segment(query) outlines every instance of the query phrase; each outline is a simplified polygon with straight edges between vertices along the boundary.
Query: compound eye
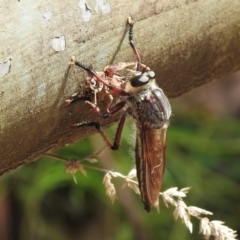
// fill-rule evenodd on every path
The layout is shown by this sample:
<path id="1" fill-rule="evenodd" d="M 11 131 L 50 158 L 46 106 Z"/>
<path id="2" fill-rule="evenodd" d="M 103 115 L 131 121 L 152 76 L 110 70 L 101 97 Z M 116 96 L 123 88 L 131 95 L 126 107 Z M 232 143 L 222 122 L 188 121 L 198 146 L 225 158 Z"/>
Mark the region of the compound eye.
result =
<path id="1" fill-rule="evenodd" d="M 152 71 L 147 71 L 149 72 L 145 72 L 140 75 L 138 75 L 132 78 L 131 81 L 131 86 L 134 87 L 140 87 L 147 84 L 149 81 L 149 80 L 154 78 L 155 77 L 155 73 Z"/>
<path id="2" fill-rule="evenodd" d="M 140 74 L 142 75 L 138 75 L 132 78 L 131 81 L 131 86 L 134 87 L 139 87 L 144 85 L 148 83 L 149 81 L 149 77 L 145 74 Z"/>

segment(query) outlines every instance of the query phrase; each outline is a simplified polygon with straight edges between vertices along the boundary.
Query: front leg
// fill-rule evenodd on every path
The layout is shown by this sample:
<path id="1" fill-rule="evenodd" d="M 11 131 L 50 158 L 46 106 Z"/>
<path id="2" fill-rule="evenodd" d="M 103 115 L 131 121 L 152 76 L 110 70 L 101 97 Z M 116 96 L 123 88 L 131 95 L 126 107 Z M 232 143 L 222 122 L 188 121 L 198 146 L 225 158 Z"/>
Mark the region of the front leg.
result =
<path id="1" fill-rule="evenodd" d="M 68 98 L 70 99 L 65 100 L 65 106 L 68 106 L 74 102 L 79 101 L 91 101 L 90 97 L 80 95 L 79 91 L 78 93 L 75 93 Z"/>
<path id="2" fill-rule="evenodd" d="M 124 101 L 122 101 L 118 103 L 114 106 L 109 109 L 106 110 L 108 111 L 102 114 L 99 107 L 95 104 L 89 101 L 84 102 L 87 104 L 88 104 L 95 113 L 102 118 L 107 118 L 112 115 L 119 111 L 125 106 L 126 102 Z"/>
<path id="3" fill-rule="evenodd" d="M 90 121 L 84 121 L 80 123 L 73 124 L 72 126 L 75 127 L 94 126 L 96 129 L 101 135 L 103 139 L 112 150 L 117 150 L 119 147 L 121 141 L 122 133 L 123 129 L 127 114 L 127 110 L 122 116 L 118 125 L 118 127 L 115 136 L 114 142 L 112 144 L 111 142 L 104 132 L 101 126 L 98 122 Z"/>
<path id="4" fill-rule="evenodd" d="M 117 150 L 119 147 L 119 146 L 121 139 L 123 128 L 126 118 L 128 111 L 128 109 L 122 116 L 118 125 L 117 131 L 115 137 L 114 143 L 112 144 L 104 132 L 101 126 L 98 122 L 92 121 L 84 121 L 80 123 L 73 124 L 70 126 L 74 127 L 93 126 L 95 127 L 97 131 L 101 134 L 102 137 L 109 147 L 113 150 Z M 91 107 L 100 117 L 105 118 L 109 117 L 109 116 L 114 114 L 119 111 L 125 106 L 126 102 L 122 101 L 123 102 L 120 102 L 108 110 L 110 111 L 103 114 L 101 114 L 100 110 L 97 106 L 90 102 L 87 102 Z"/>

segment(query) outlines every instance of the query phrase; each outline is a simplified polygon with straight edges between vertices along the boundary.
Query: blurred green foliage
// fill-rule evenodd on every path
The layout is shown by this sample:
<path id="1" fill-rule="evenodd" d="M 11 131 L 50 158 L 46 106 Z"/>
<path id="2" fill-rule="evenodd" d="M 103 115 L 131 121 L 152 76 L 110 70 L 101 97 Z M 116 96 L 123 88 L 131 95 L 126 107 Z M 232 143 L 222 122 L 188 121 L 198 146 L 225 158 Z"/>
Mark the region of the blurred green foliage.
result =
<path id="1" fill-rule="evenodd" d="M 8 209 L 8 216 L 7 227 L 10 233 L 6 239 L 57 239 L 61 240 L 70 239 L 138 240 L 165 239 L 175 240 L 180 239 L 203 239 L 203 236 L 198 234 L 199 228 L 199 221 L 192 218 L 193 226 L 193 233 L 191 234 L 180 220 L 173 220 L 173 207 L 166 208 L 164 204 L 160 202 L 160 215 L 154 208 L 150 214 L 145 211 L 139 195 L 137 195 L 129 188 L 122 188 L 123 180 L 114 178 L 113 182 L 117 190 L 118 198 L 112 206 L 105 193 L 105 189 L 102 183 L 104 173 L 86 168 L 87 178 L 77 171 L 76 176 L 78 184 L 74 184 L 73 177 L 65 172 L 65 163 L 45 157 L 2 177 L 0 183 L 0 196 L 1 202 L 0 211 Z M 175 186 L 182 188 L 190 185 L 192 189 L 184 200 L 188 205 L 196 206 L 211 211 L 215 215 L 208 217 L 212 220 L 223 220 L 227 226 L 235 230 L 240 230 L 240 185 L 240 133 L 239 120 L 221 117 L 198 110 L 183 110 L 174 103 L 173 108 L 174 112 L 168 132 L 167 163 L 162 191 Z M 84 163 L 88 165 L 116 171 L 126 174 L 133 168 L 134 164 L 133 154 L 134 150 L 132 121 L 130 118 L 125 126 L 121 147 L 119 151 L 106 150 L 97 163 Z M 102 147 L 104 143 L 100 136 L 97 134 L 89 138 L 82 140 L 56 152 L 55 155 L 64 157 L 68 159 L 82 159 Z M 106 130 L 107 135 L 113 138 L 116 129 L 115 125 Z"/>

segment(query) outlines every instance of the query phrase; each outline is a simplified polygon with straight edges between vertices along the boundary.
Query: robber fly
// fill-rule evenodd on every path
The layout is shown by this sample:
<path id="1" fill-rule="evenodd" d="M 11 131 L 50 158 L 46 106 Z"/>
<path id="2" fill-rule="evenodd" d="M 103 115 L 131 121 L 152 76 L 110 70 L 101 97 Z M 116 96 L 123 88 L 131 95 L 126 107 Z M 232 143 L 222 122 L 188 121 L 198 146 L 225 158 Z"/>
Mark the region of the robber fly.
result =
<path id="1" fill-rule="evenodd" d="M 152 207 L 158 207 L 159 203 L 159 193 L 161 188 L 165 166 L 166 134 L 171 114 L 171 107 L 169 102 L 162 89 L 157 86 L 155 82 L 155 73 L 148 67 L 142 63 L 137 49 L 133 41 L 133 20 L 129 17 L 127 23 L 129 27 L 129 43 L 136 56 L 138 62 L 122 63 L 107 66 L 102 72 L 95 72 L 92 68 L 85 65 L 73 58 L 71 63 L 86 71 L 92 80 L 96 81 L 100 85 L 105 86 L 110 92 L 119 97 L 119 101 L 115 106 L 108 105 L 105 113 L 101 113 L 100 109 L 95 101 L 94 103 L 76 93 L 66 100 L 66 105 L 79 100 L 84 100 L 101 118 L 107 118 L 121 110 L 125 110 L 119 122 L 114 141 L 112 144 L 108 138 L 99 123 L 95 121 L 86 121 L 71 125 L 74 127 L 93 126 L 102 136 L 107 145 L 113 150 L 117 150 L 120 144 L 123 127 L 128 114 L 134 118 L 137 127 L 136 136 L 136 143 L 135 152 L 137 175 L 142 200 L 145 206 L 146 211 L 150 212 Z M 131 74 L 124 74 L 128 72 Z"/>

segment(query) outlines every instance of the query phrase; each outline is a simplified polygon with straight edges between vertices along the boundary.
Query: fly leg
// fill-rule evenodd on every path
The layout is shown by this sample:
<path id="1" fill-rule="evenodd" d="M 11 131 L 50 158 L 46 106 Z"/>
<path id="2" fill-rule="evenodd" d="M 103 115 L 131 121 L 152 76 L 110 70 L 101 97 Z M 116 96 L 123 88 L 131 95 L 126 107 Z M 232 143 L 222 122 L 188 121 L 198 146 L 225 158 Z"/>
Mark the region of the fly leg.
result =
<path id="1" fill-rule="evenodd" d="M 79 93 L 75 93 L 68 98 L 70 99 L 65 100 L 65 106 L 68 106 L 72 103 L 78 101 L 91 101 L 90 97 L 84 96 L 83 96 Z"/>
<path id="2" fill-rule="evenodd" d="M 116 104 L 116 105 L 109 109 L 106 110 L 108 111 L 102 114 L 100 111 L 100 108 L 96 105 L 91 102 L 87 101 L 84 102 L 89 105 L 96 114 L 102 118 L 109 118 L 107 117 L 111 116 L 120 110 L 125 106 L 125 102 L 123 101 L 120 102 Z"/>
<path id="3" fill-rule="evenodd" d="M 135 55 L 136 55 L 137 61 L 137 66 L 136 70 L 139 71 L 145 72 L 147 69 L 147 71 L 150 70 L 146 65 L 142 64 L 140 55 L 134 43 L 133 38 L 133 30 L 134 22 L 132 18 L 130 17 L 128 17 L 127 23 L 129 26 L 129 43 L 133 50 Z"/>
<path id="4" fill-rule="evenodd" d="M 115 136 L 114 142 L 112 144 L 111 142 L 104 132 L 101 126 L 98 122 L 92 121 L 84 121 L 80 123 L 73 124 L 72 127 L 79 127 L 90 126 L 94 126 L 99 133 L 100 133 L 102 137 L 109 147 L 113 150 L 117 150 L 119 147 L 121 139 L 123 129 L 127 114 L 128 114 L 128 111 L 125 111 L 120 120 L 118 126 Z M 103 114 L 101 114 L 99 108 L 94 105 L 95 104 L 89 103 L 89 104 L 98 115 L 103 118 L 106 118 L 121 110 L 124 107 L 125 103 L 124 101 L 120 102 L 113 107 L 108 110 L 110 111 Z"/>
<path id="5" fill-rule="evenodd" d="M 106 86 L 104 88 L 104 96 L 103 94 L 100 96 L 100 100 L 102 103 L 107 112 L 109 112 L 109 110 L 111 106 L 114 99 L 112 95 Z M 108 99 L 107 104 L 105 101 L 105 97 L 106 95 Z"/>
<path id="6" fill-rule="evenodd" d="M 128 19 L 127 23 L 129 26 L 129 43 L 133 50 L 135 55 L 136 55 L 137 61 L 137 72 L 140 68 L 141 64 L 141 58 L 139 53 L 133 41 L 133 29 L 134 23 L 131 17 L 128 17 Z"/>
<path id="7" fill-rule="evenodd" d="M 84 94 L 80 92 L 77 92 L 73 94 L 66 100 L 65 101 L 65 106 L 68 106 L 74 102 L 79 101 L 91 101 L 91 98 L 87 96 L 89 94 Z M 85 82 L 85 88 L 88 92 L 91 87 L 91 76 L 88 76 L 88 77 Z M 74 60 L 72 60 L 76 58 L 73 57 L 69 63 L 69 67 L 72 67 L 74 64 Z"/>

